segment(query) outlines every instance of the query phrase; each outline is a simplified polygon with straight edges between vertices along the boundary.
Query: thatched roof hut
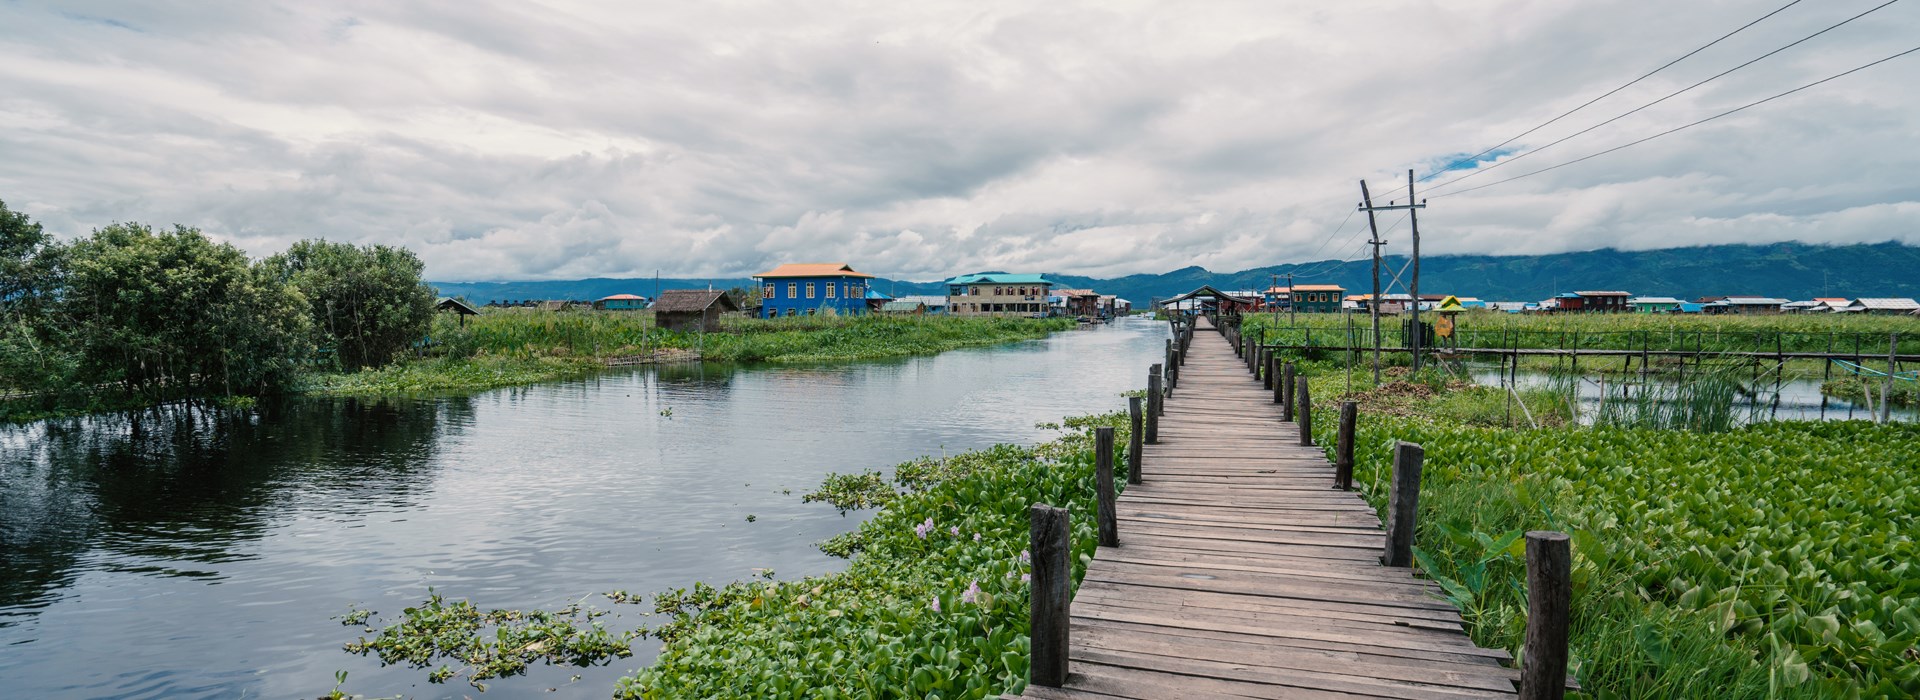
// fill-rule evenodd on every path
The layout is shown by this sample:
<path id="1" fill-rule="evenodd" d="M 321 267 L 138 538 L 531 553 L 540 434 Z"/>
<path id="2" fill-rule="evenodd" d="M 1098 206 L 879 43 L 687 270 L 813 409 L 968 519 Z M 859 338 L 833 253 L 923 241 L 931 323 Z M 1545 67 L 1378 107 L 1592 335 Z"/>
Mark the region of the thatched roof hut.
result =
<path id="1" fill-rule="evenodd" d="M 724 291 L 690 290 L 669 290 L 661 292 L 653 307 L 657 326 L 669 330 L 718 332 L 719 328 L 719 315 L 726 311 L 740 311 L 737 305 Z"/>

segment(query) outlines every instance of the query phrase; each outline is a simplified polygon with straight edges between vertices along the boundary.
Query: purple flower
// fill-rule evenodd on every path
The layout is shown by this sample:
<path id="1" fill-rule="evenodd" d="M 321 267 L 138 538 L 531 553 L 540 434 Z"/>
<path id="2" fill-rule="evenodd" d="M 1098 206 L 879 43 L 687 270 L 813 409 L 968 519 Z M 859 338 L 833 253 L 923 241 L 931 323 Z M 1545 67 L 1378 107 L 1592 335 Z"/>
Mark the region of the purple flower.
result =
<path id="1" fill-rule="evenodd" d="M 941 612 L 941 606 L 937 593 L 931 599 L 930 609 L 935 612 Z"/>
<path id="2" fill-rule="evenodd" d="M 1027 573 L 1022 573 L 1020 578 L 1023 583 L 1030 583 L 1030 579 L 1031 575 Z"/>
<path id="3" fill-rule="evenodd" d="M 968 589 L 962 594 L 962 601 L 968 603 L 974 603 L 981 590 L 976 579 L 970 582 Z"/>
<path id="4" fill-rule="evenodd" d="M 960 530 L 957 526 L 949 527 L 949 531 L 951 535 L 956 536 L 960 535 Z"/>
<path id="5" fill-rule="evenodd" d="M 929 517 L 921 524 L 914 528 L 916 534 L 918 538 L 924 540 L 930 531 L 935 527 L 933 519 Z"/>
<path id="6" fill-rule="evenodd" d="M 1023 550 L 1020 554 L 1020 561 L 1024 564 L 1030 563 L 1030 552 L 1027 550 Z"/>
<path id="7" fill-rule="evenodd" d="M 981 535 L 977 532 L 973 534 L 972 538 L 974 542 L 979 542 L 981 539 Z"/>

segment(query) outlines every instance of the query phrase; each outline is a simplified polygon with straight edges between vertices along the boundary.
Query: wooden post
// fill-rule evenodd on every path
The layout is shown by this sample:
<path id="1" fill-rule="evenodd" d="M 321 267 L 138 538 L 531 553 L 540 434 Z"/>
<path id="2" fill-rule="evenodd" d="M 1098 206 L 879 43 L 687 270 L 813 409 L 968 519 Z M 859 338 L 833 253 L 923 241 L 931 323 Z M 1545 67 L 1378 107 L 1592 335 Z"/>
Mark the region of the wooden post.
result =
<path id="1" fill-rule="evenodd" d="M 1282 406 L 1282 420 L 1290 422 L 1295 420 L 1294 407 L 1294 390 L 1296 375 L 1293 363 L 1287 361 L 1282 368 L 1279 400 Z"/>
<path id="2" fill-rule="evenodd" d="M 1071 546 L 1069 535 L 1070 516 L 1067 511 L 1044 504 L 1033 504 L 1030 509 L 1030 586 L 1030 684 L 1045 687 L 1060 687 L 1065 683 L 1068 671 L 1071 566 L 1069 562 Z"/>
<path id="3" fill-rule="evenodd" d="M 1883 391 L 1881 399 L 1881 423 L 1891 423 L 1891 404 L 1893 381 L 1894 376 L 1897 370 L 1897 346 L 1899 333 L 1890 333 L 1887 374 L 1883 384 Z"/>
<path id="4" fill-rule="evenodd" d="M 1114 428 L 1102 426 L 1095 429 L 1096 447 L 1096 489 L 1097 521 L 1100 547 L 1118 547 L 1114 470 Z"/>
<path id="5" fill-rule="evenodd" d="M 1143 413 L 1142 399 L 1138 397 L 1129 397 L 1130 435 L 1128 449 L 1128 476 L 1127 480 L 1129 484 L 1141 484 L 1141 473 L 1143 445 Z"/>
<path id="6" fill-rule="evenodd" d="M 1396 443 L 1392 469 L 1392 480 L 1390 486 L 1386 549 L 1381 560 L 1384 565 L 1395 567 L 1410 567 L 1412 563 L 1412 547 L 1424 455 L 1423 448 L 1416 444 L 1401 441 Z"/>
<path id="7" fill-rule="evenodd" d="M 1164 401 L 1162 389 L 1161 365 L 1156 364 L 1150 367 L 1147 394 L 1147 410 L 1145 418 L 1145 429 L 1144 441 L 1149 444 L 1158 444 L 1158 419 L 1164 410 Z"/>
<path id="8" fill-rule="evenodd" d="M 1281 367 L 1283 363 L 1277 350 L 1269 358 L 1269 372 L 1273 379 L 1271 386 L 1274 404 L 1281 404 L 1285 394 L 1285 381 L 1281 376 Z"/>
<path id="9" fill-rule="evenodd" d="M 1300 375 L 1297 379 L 1296 394 L 1298 398 L 1297 418 L 1299 431 L 1299 445 L 1304 446 L 1313 446 L 1312 431 L 1312 412 L 1308 378 Z"/>
<path id="10" fill-rule="evenodd" d="M 1527 564 L 1528 608 L 1519 694 L 1520 700 L 1563 700 L 1566 689 L 1571 583 L 1570 578 L 1571 560 L 1568 534 L 1550 531 L 1530 531 L 1525 534 Z"/>
<path id="11" fill-rule="evenodd" d="M 1341 406 L 1339 417 L 1339 427 L 1336 448 L 1335 477 L 1335 488 L 1341 490 L 1352 490 L 1352 474 L 1355 463 L 1354 450 L 1355 433 L 1357 422 L 1357 403 L 1352 401 L 1344 401 Z"/>

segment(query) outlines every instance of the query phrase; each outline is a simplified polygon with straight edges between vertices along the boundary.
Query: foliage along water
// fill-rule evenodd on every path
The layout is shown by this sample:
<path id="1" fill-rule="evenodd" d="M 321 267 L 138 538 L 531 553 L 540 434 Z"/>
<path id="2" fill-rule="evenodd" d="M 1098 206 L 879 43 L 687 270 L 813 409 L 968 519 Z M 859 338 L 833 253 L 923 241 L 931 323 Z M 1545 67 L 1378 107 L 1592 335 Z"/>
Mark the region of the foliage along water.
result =
<path id="1" fill-rule="evenodd" d="M 650 368 L 573 381 L 431 399 L 306 399 L 228 414 L 178 414 L 133 424 L 123 417 L 75 418 L 0 429 L 0 676 L 18 697 L 309 697 L 323 693 L 342 669 L 357 692 L 452 698 L 473 691 L 463 684 L 428 685 L 422 671 L 385 667 L 339 649 L 359 631 L 330 620 L 352 605 L 388 613 L 423 600 L 429 588 L 488 607 L 555 607 L 615 588 L 640 592 L 748 578 L 769 567 L 782 579 L 844 567 L 813 546 L 858 524 L 829 505 L 799 500 L 829 472 L 883 468 L 918 456 L 1049 437 L 1035 423 L 1118 407 L 1160 350 L 1165 327 L 1141 319 L 1014 345 L 896 361 L 783 367 L 703 365 Z M 650 646 L 608 668 L 544 670 L 495 684 L 496 694 L 595 699 L 652 657 Z"/>

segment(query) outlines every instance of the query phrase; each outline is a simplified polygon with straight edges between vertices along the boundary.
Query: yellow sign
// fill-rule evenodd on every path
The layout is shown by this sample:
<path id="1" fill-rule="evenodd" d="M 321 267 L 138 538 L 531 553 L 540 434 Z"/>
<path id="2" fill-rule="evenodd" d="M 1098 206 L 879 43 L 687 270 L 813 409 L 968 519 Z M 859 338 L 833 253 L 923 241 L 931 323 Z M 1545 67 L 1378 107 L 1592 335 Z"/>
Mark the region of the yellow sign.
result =
<path id="1" fill-rule="evenodd" d="M 1442 315 L 1435 321 L 1435 332 L 1437 336 L 1451 338 L 1454 332 L 1454 321 L 1452 316 L 1448 315 Z"/>
<path id="2" fill-rule="evenodd" d="M 1457 296 L 1449 295 L 1442 300 L 1436 310 L 1444 314 L 1461 312 L 1466 309 L 1461 303 Z"/>

